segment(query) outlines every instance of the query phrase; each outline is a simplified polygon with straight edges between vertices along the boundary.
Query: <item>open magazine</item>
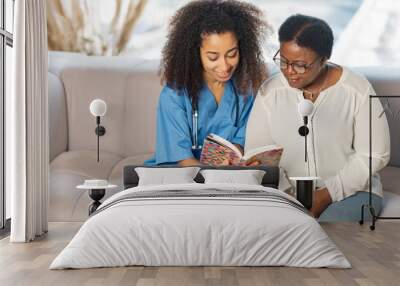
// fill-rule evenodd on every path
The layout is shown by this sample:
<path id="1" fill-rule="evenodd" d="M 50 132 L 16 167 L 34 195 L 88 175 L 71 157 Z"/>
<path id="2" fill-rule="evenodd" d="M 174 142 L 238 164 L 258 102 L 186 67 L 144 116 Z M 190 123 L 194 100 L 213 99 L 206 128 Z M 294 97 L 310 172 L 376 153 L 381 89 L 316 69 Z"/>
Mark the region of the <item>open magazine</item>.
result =
<path id="1" fill-rule="evenodd" d="M 200 162 L 203 164 L 217 166 L 226 164 L 243 166 L 248 165 L 255 161 L 259 161 L 261 165 L 274 166 L 278 166 L 283 151 L 283 147 L 276 145 L 269 145 L 260 147 L 250 150 L 243 155 L 242 155 L 240 150 L 233 144 L 220 136 L 213 134 L 209 134 L 204 141 Z"/>

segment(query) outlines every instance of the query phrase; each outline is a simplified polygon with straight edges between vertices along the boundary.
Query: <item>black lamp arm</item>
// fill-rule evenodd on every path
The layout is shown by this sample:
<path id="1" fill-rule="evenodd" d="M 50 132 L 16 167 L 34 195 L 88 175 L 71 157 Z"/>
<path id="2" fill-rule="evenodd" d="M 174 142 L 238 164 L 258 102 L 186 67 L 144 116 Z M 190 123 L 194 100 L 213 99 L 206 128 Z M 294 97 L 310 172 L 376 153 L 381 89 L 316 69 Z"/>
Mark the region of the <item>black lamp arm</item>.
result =
<path id="1" fill-rule="evenodd" d="M 308 124 L 308 117 L 304 115 L 303 120 L 304 125 L 300 127 L 298 131 L 301 136 L 305 137 L 305 162 L 309 161 L 308 160 L 307 151 L 307 135 L 309 134 L 309 130 L 307 126 Z"/>
<path id="2" fill-rule="evenodd" d="M 105 135 L 106 131 L 105 127 L 100 125 L 100 116 L 96 116 L 96 122 L 97 126 L 95 130 L 95 134 L 99 136 L 101 136 Z"/>
<path id="3" fill-rule="evenodd" d="M 99 162 L 99 137 L 104 135 L 106 131 L 105 127 L 100 125 L 100 116 L 96 116 L 96 122 L 97 126 L 95 130 L 95 134 L 97 135 L 97 162 Z"/>

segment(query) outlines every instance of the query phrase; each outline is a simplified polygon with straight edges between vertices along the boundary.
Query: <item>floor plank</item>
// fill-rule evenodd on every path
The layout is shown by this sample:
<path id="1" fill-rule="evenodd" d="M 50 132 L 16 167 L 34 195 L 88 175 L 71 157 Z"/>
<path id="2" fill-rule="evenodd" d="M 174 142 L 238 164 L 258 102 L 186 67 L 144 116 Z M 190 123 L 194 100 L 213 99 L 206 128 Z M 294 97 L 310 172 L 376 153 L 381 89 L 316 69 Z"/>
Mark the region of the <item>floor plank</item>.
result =
<path id="1" fill-rule="evenodd" d="M 298 285 L 310 286 L 325 285 L 368 286 L 385 286 L 398 285 L 398 273 L 400 273 L 400 221 L 378 221 L 376 231 L 370 231 L 368 224 L 361 226 L 355 223 L 326 223 L 321 225 L 329 236 L 343 252 L 352 264 L 353 269 L 317 269 L 278 267 L 145 267 L 141 266 L 76 270 L 64 270 L 50 271 L 48 267 L 57 254 L 65 247 L 80 227 L 82 223 L 50 223 L 49 233 L 31 243 L 10 243 L 8 238 L 0 240 L 0 285 L 64 285 L 68 286 L 77 285 L 125 285 L 148 286 L 179 286 L 183 285 L 206 286 L 226 285 L 233 286 Z"/>

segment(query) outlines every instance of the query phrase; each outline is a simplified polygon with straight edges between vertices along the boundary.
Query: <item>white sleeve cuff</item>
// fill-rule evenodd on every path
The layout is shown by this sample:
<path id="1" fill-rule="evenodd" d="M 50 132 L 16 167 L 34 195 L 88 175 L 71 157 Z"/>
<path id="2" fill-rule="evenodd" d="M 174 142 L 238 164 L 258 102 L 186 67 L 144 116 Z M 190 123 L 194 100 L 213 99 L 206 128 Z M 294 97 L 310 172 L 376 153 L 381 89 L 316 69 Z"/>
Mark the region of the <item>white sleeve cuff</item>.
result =
<path id="1" fill-rule="evenodd" d="M 280 177 L 279 180 L 279 184 L 278 189 L 288 194 L 293 196 L 295 195 L 293 186 L 290 182 L 284 169 L 280 167 L 280 171 L 279 173 Z"/>
<path id="2" fill-rule="evenodd" d="M 332 202 L 340 201 L 344 199 L 345 198 L 344 193 L 343 186 L 339 177 L 337 176 L 329 178 L 323 182 L 325 182 L 326 189 L 327 188 L 332 200 Z"/>

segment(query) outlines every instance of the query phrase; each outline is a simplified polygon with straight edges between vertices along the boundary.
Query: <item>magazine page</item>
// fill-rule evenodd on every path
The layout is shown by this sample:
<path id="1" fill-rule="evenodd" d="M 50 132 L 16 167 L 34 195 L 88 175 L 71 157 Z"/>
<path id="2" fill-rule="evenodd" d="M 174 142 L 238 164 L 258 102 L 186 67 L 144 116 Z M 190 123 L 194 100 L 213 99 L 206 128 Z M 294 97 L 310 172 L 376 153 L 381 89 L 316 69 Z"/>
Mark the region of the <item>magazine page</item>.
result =
<path id="1" fill-rule="evenodd" d="M 201 164 L 216 166 L 232 164 L 238 164 L 241 158 L 237 156 L 237 154 L 231 149 L 226 146 L 222 145 L 218 142 L 211 140 L 205 139 L 200 159 Z"/>
<path id="2" fill-rule="evenodd" d="M 264 146 L 254 149 L 250 150 L 243 156 L 242 161 L 246 162 L 246 164 L 248 164 L 255 161 L 259 161 L 262 165 L 275 166 L 279 166 L 279 164 L 283 151 L 283 147 L 281 147 L 277 145 L 267 145 L 269 146 Z"/>
<path id="3" fill-rule="evenodd" d="M 241 158 L 242 157 L 242 153 L 241 152 L 234 144 L 223 138 L 215 134 L 211 134 L 207 136 L 207 139 L 209 139 L 220 144 L 221 145 L 226 147 L 232 150 L 236 153 L 237 157 Z"/>

